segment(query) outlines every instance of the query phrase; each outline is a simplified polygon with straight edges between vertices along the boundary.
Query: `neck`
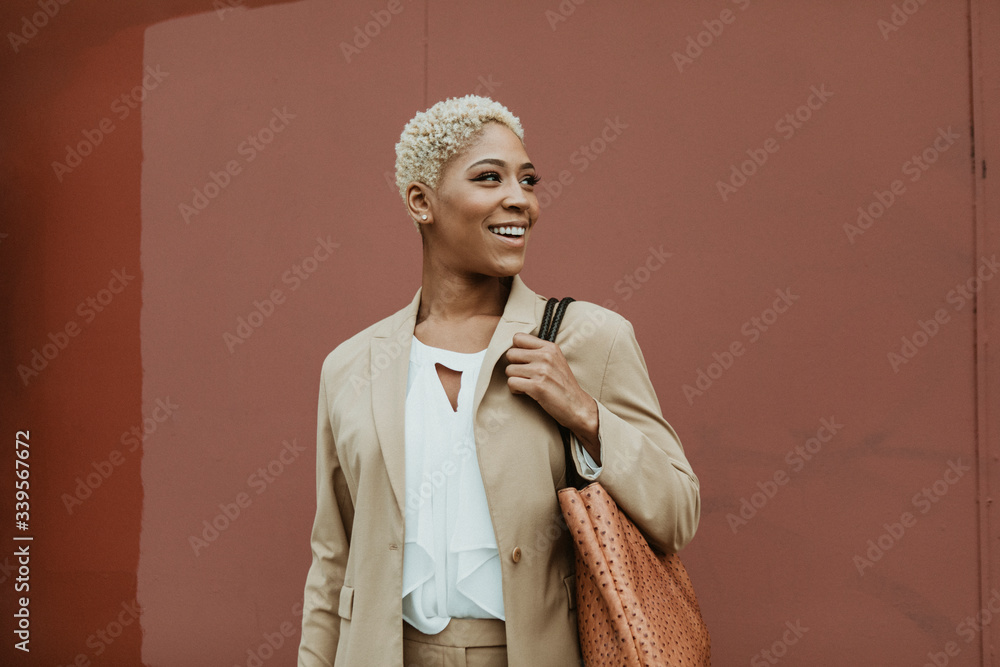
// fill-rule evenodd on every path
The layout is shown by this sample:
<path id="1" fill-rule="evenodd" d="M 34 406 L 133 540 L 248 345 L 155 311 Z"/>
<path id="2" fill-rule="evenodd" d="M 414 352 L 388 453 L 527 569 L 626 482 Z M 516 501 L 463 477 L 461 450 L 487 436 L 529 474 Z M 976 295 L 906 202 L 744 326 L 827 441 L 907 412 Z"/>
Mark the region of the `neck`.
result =
<path id="1" fill-rule="evenodd" d="M 417 324 L 429 319 L 436 322 L 460 322 L 479 317 L 498 317 L 502 315 L 512 286 L 513 276 L 499 277 L 478 274 L 435 273 L 427 271 L 425 266 L 422 282 L 421 298 L 417 318 Z"/>

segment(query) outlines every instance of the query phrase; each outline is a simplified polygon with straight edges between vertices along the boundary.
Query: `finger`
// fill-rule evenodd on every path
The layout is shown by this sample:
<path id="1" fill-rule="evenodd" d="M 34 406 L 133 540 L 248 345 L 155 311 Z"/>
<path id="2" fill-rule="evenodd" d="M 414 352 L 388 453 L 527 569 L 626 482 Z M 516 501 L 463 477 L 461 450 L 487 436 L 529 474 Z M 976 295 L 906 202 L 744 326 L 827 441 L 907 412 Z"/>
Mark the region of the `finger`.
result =
<path id="1" fill-rule="evenodd" d="M 507 385 L 512 394 L 525 394 L 526 392 L 523 388 L 526 381 L 524 378 L 516 377 L 508 377 Z"/>
<path id="2" fill-rule="evenodd" d="M 505 352 L 505 356 L 508 362 L 518 364 L 526 364 L 538 359 L 538 348 L 516 347 L 511 347 Z"/>
<path id="3" fill-rule="evenodd" d="M 519 332 L 514 334 L 513 339 L 514 347 L 533 349 L 542 347 L 548 343 L 537 336 L 525 333 Z"/>
<path id="4" fill-rule="evenodd" d="M 504 371 L 508 378 L 514 377 L 521 378 L 530 379 L 535 372 L 530 363 L 518 363 L 516 364 L 507 364 Z"/>

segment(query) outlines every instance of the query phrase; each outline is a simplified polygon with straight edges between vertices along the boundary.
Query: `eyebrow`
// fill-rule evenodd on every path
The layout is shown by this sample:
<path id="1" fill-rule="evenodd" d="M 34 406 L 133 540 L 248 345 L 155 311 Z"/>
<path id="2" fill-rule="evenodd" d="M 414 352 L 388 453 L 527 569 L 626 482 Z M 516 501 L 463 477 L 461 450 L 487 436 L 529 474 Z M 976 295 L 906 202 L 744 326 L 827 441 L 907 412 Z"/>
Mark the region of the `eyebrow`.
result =
<path id="1" fill-rule="evenodd" d="M 507 163 L 502 160 L 494 158 L 488 158 L 475 162 L 466 169 L 471 169 L 481 164 L 493 164 L 502 167 L 506 167 Z M 527 162 L 521 165 L 520 169 L 534 168 L 534 164 Z"/>

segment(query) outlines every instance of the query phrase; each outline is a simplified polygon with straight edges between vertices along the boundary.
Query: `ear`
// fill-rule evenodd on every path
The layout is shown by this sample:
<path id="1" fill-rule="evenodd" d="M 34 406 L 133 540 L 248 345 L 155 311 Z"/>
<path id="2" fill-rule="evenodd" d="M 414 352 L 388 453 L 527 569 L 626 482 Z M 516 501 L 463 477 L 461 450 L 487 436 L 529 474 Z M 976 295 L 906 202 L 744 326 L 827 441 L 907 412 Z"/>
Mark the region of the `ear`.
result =
<path id="1" fill-rule="evenodd" d="M 412 181 L 407 185 L 406 196 L 406 205 L 410 216 L 421 224 L 433 222 L 433 217 L 431 212 L 434 193 L 426 184 L 418 181 Z M 422 218 L 426 215 L 427 219 Z"/>

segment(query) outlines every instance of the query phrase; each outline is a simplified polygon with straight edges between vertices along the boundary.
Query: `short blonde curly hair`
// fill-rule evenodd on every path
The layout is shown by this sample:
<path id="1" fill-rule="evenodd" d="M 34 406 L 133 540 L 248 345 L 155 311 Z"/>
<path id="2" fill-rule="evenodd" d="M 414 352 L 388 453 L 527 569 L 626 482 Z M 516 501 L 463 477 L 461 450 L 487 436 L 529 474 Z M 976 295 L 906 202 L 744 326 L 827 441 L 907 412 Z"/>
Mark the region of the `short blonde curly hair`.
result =
<path id="1" fill-rule="evenodd" d="M 489 98 L 475 95 L 467 95 L 440 101 L 425 111 L 419 112 L 407 123 L 395 148 L 396 152 L 396 183 L 405 204 L 407 185 L 414 180 L 436 189 L 443 168 L 450 158 L 461 151 L 468 141 L 480 132 L 487 122 L 498 122 L 509 128 L 524 143 L 523 130 L 519 118 L 515 116 L 503 105 Z M 414 219 L 414 224 L 419 231 L 421 225 Z"/>

